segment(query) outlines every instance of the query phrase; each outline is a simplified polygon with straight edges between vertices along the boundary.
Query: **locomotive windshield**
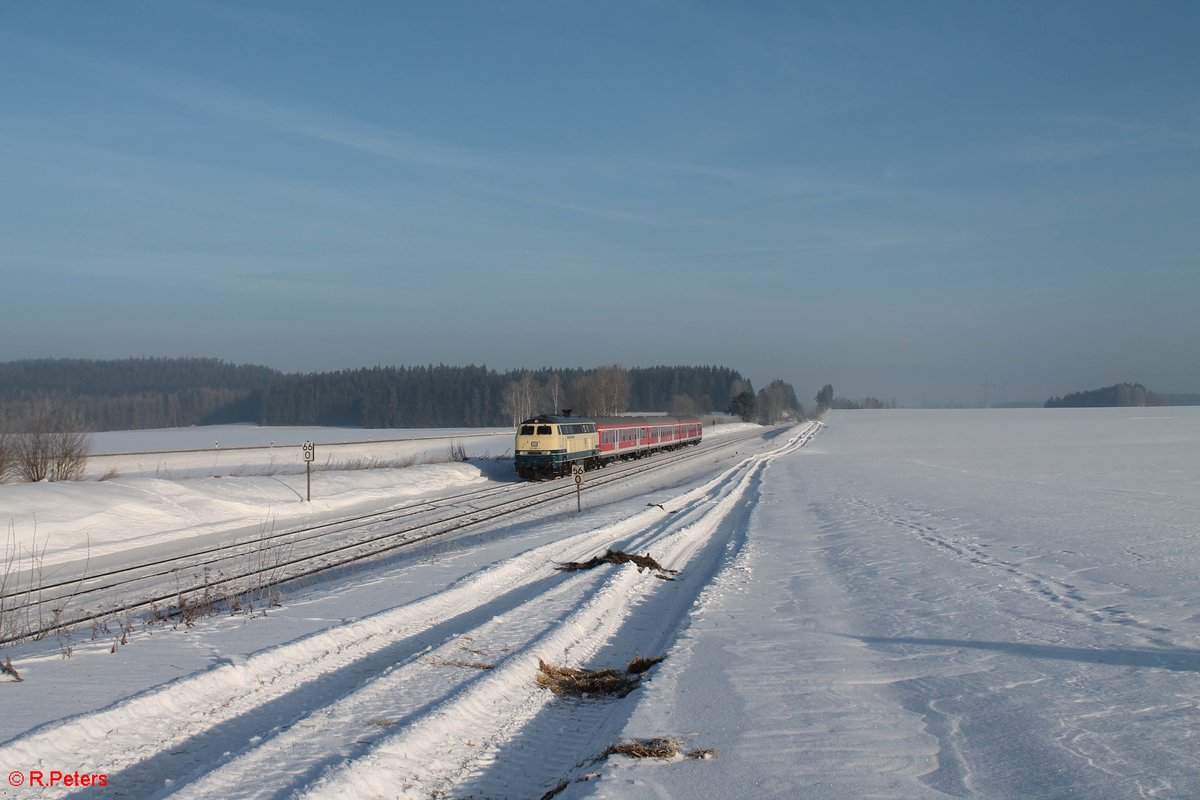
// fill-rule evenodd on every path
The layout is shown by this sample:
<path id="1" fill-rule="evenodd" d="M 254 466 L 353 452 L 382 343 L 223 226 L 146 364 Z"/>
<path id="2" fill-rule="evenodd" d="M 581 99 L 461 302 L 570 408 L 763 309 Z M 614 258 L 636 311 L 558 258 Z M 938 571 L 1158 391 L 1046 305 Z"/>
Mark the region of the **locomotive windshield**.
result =
<path id="1" fill-rule="evenodd" d="M 534 426 L 530 425 L 525 425 L 520 427 L 520 435 L 534 435 Z"/>

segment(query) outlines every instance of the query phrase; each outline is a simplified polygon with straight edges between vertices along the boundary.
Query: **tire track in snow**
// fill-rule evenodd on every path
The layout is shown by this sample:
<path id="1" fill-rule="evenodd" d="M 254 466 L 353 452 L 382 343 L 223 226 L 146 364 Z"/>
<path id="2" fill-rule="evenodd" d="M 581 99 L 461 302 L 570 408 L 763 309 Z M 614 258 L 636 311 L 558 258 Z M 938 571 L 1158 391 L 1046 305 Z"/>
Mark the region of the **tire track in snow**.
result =
<path id="1" fill-rule="evenodd" d="M 673 649 L 700 597 L 743 551 L 746 541 L 747 521 L 758 503 L 762 469 L 756 471 L 744 496 L 705 539 L 691 539 L 699 545 L 695 554 L 686 557 L 688 567 L 669 585 L 652 585 L 652 591 L 635 599 L 633 609 L 620 634 L 602 645 L 590 660 L 590 667 L 621 666 L 637 655 L 670 655 L 668 662 L 647 675 L 647 686 L 625 698 L 600 702 L 553 698 L 516 735 L 480 760 L 465 781 L 453 786 L 456 797 L 537 797 L 566 781 L 575 781 L 602 768 L 596 758 L 619 737 L 631 714 L 649 698 L 648 693 L 674 658 L 688 659 Z"/>
<path id="2" fill-rule="evenodd" d="M 533 647 L 512 657 L 503 666 L 451 696 L 433 712 L 376 744 L 368 753 L 329 771 L 302 796 L 308 798 L 424 796 L 441 796 L 495 764 L 500 749 L 520 736 L 551 701 L 552 695 L 535 683 L 539 658 L 550 663 L 586 665 L 604 645 L 625 631 L 634 607 L 642 601 L 642 593 L 669 591 L 672 587 L 626 564 L 609 575 L 602 588 L 568 619 L 550 629 Z M 701 518 L 665 532 L 655 544 L 662 552 L 658 560 L 669 568 L 687 570 L 693 557 L 708 543 L 727 517 L 742 503 L 764 468 L 774 457 L 799 448 L 808 438 L 795 437 L 776 451 L 748 458 L 702 488 L 720 489 L 720 497 Z M 551 787 L 533 788 L 527 785 L 488 787 L 486 795 L 532 796 Z M 598 754 L 609 742 L 583 736 L 588 751 Z M 661 638 L 662 631 L 654 631 L 645 641 Z M 542 743 L 557 748 L 561 742 L 558 738 Z M 524 777 L 535 782 L 549 775 Z M 673 626 L 674 618 L 662 622 Z"/>
<path id="3" fill-rule="evenodd" d="M 407 662 L 388 666 L 384 673 L 350 694 L 302 714 L 291 724 L 250 741 L 252 745 L 239 757 L 199 778 L 172 796 L 177 798 L 222 796 L 273 797 L 303 783 L 328 764 L 357 754 L 384 733 L 384 729 L 408 723 L 422 714 L 445 695 L 461 689 L 480 677 L 468 667 L 458 666 L 459 675 L 437 666 L 463 660 L 460 644 L 463 639 L 489 643 L 489 649 L 506 657 L 587 601 L 602 583 L 602 572 L 579 572 L 564 576 L 519 605 L 472 628 L 465 623 L 438 647 L 413 654 Z M 651 547 L 672 518 L 659 516 L 659 521 L 613 545 L 626 549 Z M 688 518 L 711 500 L 712 492 L 688 502 L 673 519 Z M 178 766 L 165 772 L 160 769 L 141 782 L 148 788 L 162 785 L 162 774 L 176 775 L 175 785 L 180 785 Z M 374 731 L 364 728 L 364 719 L 382 723 Z M 123 789 L 131 782 L 122 778 Z"/>
<path id="4" fill-rule="evenodd" d="M 542 633 L 543 618 L 563 618 L 577 607 L 581 593 L 587 596 L 583 580 L 565 580 L 508 611 L 386 670 L 349 695 L 309 711 L 293 723 L 225 765 L 208 772 L 172 796 L 178 800 L 219 797 L 260 798 L 278 797 L 314 779 L 326 766 L 359 754 L 392 727 L 404 725 L 428 713 L 449 692 L 460 691 L 485 674 L 478 668 L 467 665 L 484 663 L 487 655 L 499 663 Z M 476 643 L 487 643 L 485 653 Z"/>

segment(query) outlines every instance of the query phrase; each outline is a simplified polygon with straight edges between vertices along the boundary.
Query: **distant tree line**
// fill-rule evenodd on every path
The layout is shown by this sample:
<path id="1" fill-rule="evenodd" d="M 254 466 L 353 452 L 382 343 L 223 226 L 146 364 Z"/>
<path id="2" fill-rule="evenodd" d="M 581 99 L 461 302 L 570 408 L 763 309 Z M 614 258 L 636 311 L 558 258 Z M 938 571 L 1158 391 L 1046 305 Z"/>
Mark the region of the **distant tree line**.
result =
<path id="1" fill-rule="evenodd" d="M 541 413 L 571 409 L 576 415 L 605 416 L 631 411 L 664 411 L 685 414 L 703 414 L 725 405 L 732 387 L 745 383 L 736 371 L 722 367 L 675 367 L 625 368 L 612 364 L 593 369 L 560 369 L 514 370 L 500 373 L 481 366 L 388 367 L 279 377 L 263 392 L 260 422 L 267 425 L 300 424 L 382 427 L 507 426 Z"/>
<path id="2" fill-rule="evenodd" d="M 1052 397 L 1045 402 L 1044 408 L 1118 407 L 1161 406 L 1181 406 L 1200 405 L 1200 394 L 1171 394 L 1150 392 L 1141 383 L 1123 383 L 1097 389 L 1067 394 L 1061 397 Z"/>
<path id="3" fill-rule="evenodd" d="M 835 397 L 832 385 L 826 384 L 817 394 L 815 398 L 819 414 L 829 409 L 852 410 L 897 408 L 895 399 L 889 401 L 881 400 L 869 396 L 860 400 L 849 399 L 839 396 Z"/>
<path id="4" fill-rule="evenodd" d="M 833 399 L 831 408 L 835 409 L 852 410 L 871 409 L 884 409 L 895 408 L 896 404 L 895 400 L 881 400 L 869 396 L 860 400 L 849 399 L 842 397 L 837 397 Z"/>
<path id="5" fill-rule="evenodd" d="M 1185 393 L 1177 394 L 1155 393 L 1156 397 L 1162 400 L 1162 405 L 1171 406 L 1193 406 L 1200 405 L 1200 393 Z"/>
<path id="6" fill-rule="evenodd" d="M 1061 397 L 1052 397 L 1045 402 L 1044 408 L 1118 407 L 1137 407 L 1151 405 L 1162 405 L 1161 400 L 1139 383 L 1123 383 L 1097 389 L 1066 394 Z"/>
<path id="7" fill-rule="evenodd" d="M 576 368 L 496 371 L 483 366 L 438 366 L 380 367 L 302 374 L 202 358 L 145 358 L 120 360 L 47 359 L 0 363 L 0 424 L 10 433 L 30 426 L 43 407 L 62 409 L 80 430 L 118 430 L 244 422 L 272 425 L 320 425 L 370 427 L 460 427 L 505 426 L 538 413 L 571 408 L 576 414 L 607 415 L 629 411 L 701 414 L 728 408 L 736 396 L 749 395 L 750 420 L 761 414 L 773 421 L 801 411 L 791 387 L 778 380 L 759 393 L 736 371 L 722 366 L 662 366 L 626 369 L 614 364 L 593 369 Z"/>
<path id="8" fill-rule="evenodd" d="M 49 359 L 0 362 L 0 418 L 11 428 L 38 417 L 47 405 L 65 409 L 87 430 L 128 430 L 254 420 L 259 406 L 258 392 L 281 374 L 266 367 L 230 364 L 213 358 L 140 358 L 119 360 Z"/>

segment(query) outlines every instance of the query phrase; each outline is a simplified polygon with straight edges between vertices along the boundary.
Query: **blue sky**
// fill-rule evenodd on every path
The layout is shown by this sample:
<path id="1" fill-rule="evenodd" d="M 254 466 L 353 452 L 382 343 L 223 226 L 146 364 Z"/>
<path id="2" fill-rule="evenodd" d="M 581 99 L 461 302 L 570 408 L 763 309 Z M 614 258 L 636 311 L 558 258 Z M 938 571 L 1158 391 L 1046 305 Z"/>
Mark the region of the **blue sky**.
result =
<path id="1" fill-rule="evenodd" d="M 1200 391 L 1200 4 L 1192 2 L 1021 2 L 237 3 L 224 0 L 93 2 L 0 3 L 0 358 L 201 355 L 307 371 L 385 364 L 484 363 L 492 367 L 724 363 L 761 384 L 780 376 L 808 400 L 827 381 L 845 396 L 978 402 L 986 375 L 996 400 L 1032 400 L 1121 381 L 1140 381 L 1159 391 Z"/>

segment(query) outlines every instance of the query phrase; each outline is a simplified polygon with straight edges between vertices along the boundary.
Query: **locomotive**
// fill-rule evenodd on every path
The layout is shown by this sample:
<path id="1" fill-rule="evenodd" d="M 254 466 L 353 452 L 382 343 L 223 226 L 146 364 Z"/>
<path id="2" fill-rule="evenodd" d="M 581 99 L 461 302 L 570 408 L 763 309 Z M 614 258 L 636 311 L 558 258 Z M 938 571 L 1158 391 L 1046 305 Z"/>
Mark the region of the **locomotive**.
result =
<path id="1" fill-rule="evenodd" d="M 566 412 L 562 415 L 541 415 L 521 422 L 517 427 L 514 451 L 517 475 L 526 479 L 561 476 L 571 471 L 573 465 L 580 464 L 586 469 L 594 469 L 620 459 L 639 458 L 656 452 L 675 449 L 688 445 L 698 445 L 702 440 L 703 424 L 699 417 L 685 416 L 625 417 L 575 417 Z"/>

